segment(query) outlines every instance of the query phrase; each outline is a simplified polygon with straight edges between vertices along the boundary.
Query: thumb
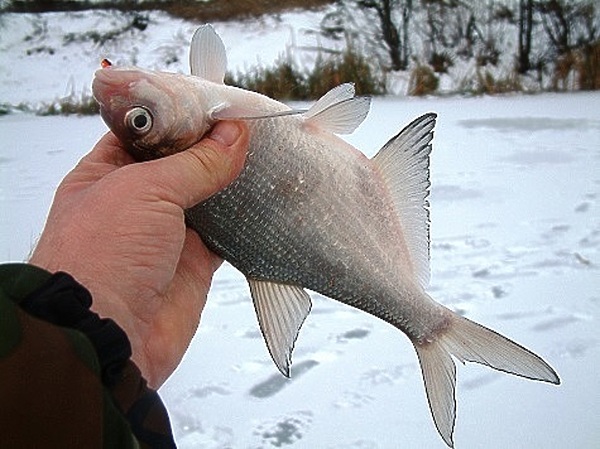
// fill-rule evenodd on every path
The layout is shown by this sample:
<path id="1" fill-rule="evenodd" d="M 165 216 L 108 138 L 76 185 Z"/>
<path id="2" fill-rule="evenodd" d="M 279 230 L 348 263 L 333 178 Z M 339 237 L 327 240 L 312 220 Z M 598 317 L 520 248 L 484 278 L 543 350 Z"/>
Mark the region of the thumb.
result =
<path id="1" fill-rule="evenodd" d="M 167 157 L 149 162 L 147 167 L 152 186 L 156 189 L 155 193 L 161 198 L 176 204 L 185 209 L 205 200 L 218 191 L 224 188 L 239 175 L 243 167 L 249 141 L 249 134 L 247 126 L 243 122 L 223 121 L 216 124 L 209 135 L 193 146 L 186 150 Z"/>

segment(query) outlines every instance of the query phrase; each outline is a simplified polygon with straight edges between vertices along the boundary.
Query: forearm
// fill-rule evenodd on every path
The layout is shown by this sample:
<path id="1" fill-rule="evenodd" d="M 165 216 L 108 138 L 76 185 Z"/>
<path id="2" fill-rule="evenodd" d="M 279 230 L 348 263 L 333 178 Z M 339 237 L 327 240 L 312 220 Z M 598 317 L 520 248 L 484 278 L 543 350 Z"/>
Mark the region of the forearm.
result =
<path id="1" fill-rule="evenodd" d="M 65 273 L 52 274 L 30 265 L 2 265 L 0 270 L 0 395 L 2 402 L 0 409 L 0 447 L 74 447 L 135 447 L 134 436 L 142 447 L 174 447 L 167 413 L 156 392 L 149 389 L 135 364 L 130 360 L 131 350 L 126 334 L 111 320 L 101 319 L 89 309 L 92 300 L 86 289 Z"/>

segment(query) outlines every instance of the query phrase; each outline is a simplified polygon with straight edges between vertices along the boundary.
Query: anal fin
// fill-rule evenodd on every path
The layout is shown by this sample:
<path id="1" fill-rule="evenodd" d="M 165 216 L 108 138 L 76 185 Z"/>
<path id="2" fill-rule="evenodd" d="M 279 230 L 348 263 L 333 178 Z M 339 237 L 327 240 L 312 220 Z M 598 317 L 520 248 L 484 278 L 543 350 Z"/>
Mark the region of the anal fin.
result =
<path id="1" fill-rule="evenodd" d="M 304 289 L 298 286 L 248 278 L 251 293 L 261 330 L 268 349 L 274 362 L 281 373 L 286 377 L 290 377 L 291 354 L 300 329 L 312 306 L 310 298 Z"/>

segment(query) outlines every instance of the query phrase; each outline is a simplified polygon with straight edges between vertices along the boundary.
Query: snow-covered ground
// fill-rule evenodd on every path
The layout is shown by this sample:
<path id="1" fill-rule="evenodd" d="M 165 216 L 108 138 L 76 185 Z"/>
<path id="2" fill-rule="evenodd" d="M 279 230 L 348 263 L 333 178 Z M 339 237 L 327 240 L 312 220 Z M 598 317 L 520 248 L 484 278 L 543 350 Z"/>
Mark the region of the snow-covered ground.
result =
<path id="1" fill-rule="evenodd" d="M 137 65 L 144 68 L 189 73 L 188 60 L 189 41 L 198 24 L 175 19 L 162 12 L 150 12 L 148 26 L 143 32 L 134 28 L 113 39 L 101 41 L 100 37 L 130 25 L 133 17 L 111 11 L 86 11 L 82 12 L 34 14 L 5 14 L 0 17 L 0 102 L 15 105 L 25 102 L 34 105 L 43 102 L 51 102 L 63 97 L 90 92 L 90 81 L 101 60 L 106 57 L 116 65 L 125 66 Z M 215 28 L 224 41 L 228 52 L 229 68 L 234 72 L 263 64 L 270 65 L 279 57 L 291 52 L 300 64 L 311 64 L 317 54 L 315 48 L 325 44 L 332 49 L 341 44 L 321 39 L 316 34 L 323 12 L 286 13 L 241 23 L 214 23 Z"/>
<path id="2" fill-rule="evenodd" d="M 595 448 L 600 440 L 600 386 L 597 375 L 600 364 L 600 279 L 600 117 L 588 114 L 600 106 L 600 94 L 568 94 L 497 98 L 411 100 L 394 98 L 375 99 L 370 117 L 349 140 L 371 155 L 408 120 L 429 110 L 440 113 L 432 159 L 432 282 L 429 291 L 437 300 L 535 350 L 554 366 L 564 382 L 558 387 L 519 379 L 474 365 L 459 368 L 456 446 L 467 448 Z M 180 447 L 197 448 L 319 447 L 328 448 L 443 448 L 430 417 L 415 354 L 401 332 L 365 314 L 319 296 L 296 344 L 292 380 L 283 379 L 272 363 L 261 338 L 245 281 L 232 267 L 224 266 L 218 273 L 199 330 L 182 365 L 162 389 Z M 0 257 L 4 260 L 24 260 L 39 233 L 57 183 L 105 130 L 100 118 L 38 117 L 16 114 L 0 118 Z"/>
<path id="3" fill-rule="evenodd" d="M 563 384 L 557 387 L 516 378 L 472 364 L 458 367 L 458 412 L 456 442 L 458 448 L 597 448 L 600 440 L 600 383 L 597 375 L 600 362 L 600 94 L 579 94 L 431 99 L 375 98 L 370 116 L 349 140 L 370 156 L 413 117 L 432 110 L 439 114 L 431 163 L 432 277 L 429 293 L 440 302 L 512 338 L 543 356 L 560 374 Z M 291 381 L 283 378 L 275 368 L 262 341 L 244 278 L 227 264 L 217 274 L 199 330 L 181 366 L 161 389 L 180 448 L 195 448 L 444 448 L 429 414 L 416 357 L 407 339 L 396 329 L 368 315 L 315 295 L 313 308 L 296 345 Z M 100 118 L 37 117 L 23 113 L 0 117 L 0 261 L 24 261 L 41 230 L 56 184 L 106 129 Z M 37 53 L 27 57 L 21 44 L 7 45 L 21 28 L 3 29 L 0 38 L 0 102 L 49 101 L 64 94 L 69 82 L 78 89 L 88 85 L 101 57 L 126 60 L 137 51 L 140 66 L 158 67 L 159 40 L 188 39 L 194 25 L 165 18 L 162 31 L 144 35 L 121 56 L 86 45 L 60 47 L 59 58 Z M 234 67 L 275 58 L 292 36 L 288 17 L 241 24 L 216 24 L 227 45 Z M 80 32 L 104 24 L 101 16 L 84 15 L 85 22 L 63 20 L 60 26 L 68 30 L 80 25 Z M 169 68 L 184 71 L 185 52 L 165 43 L 181 60 Z M 308 29 L 317 16 L 301 15 Z"/>

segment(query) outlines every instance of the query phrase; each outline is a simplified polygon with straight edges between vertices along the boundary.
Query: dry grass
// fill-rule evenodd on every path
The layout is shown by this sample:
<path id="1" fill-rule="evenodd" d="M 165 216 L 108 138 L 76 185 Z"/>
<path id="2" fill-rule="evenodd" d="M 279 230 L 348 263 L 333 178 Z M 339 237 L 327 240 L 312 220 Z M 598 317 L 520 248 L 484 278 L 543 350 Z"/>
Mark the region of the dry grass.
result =
<path id="1" fill-rule="evenodd" d="M 320 57 L 311 73 L 307 76 L 308 89 L 310 97 L 314 98 L 318 98 L 325 94 L 326 92 L 340 84 L 349 82 L 354 83 L 357 95 L 380 95 L 386 93 L 386 87 L 385 78 L 381 71 L 369 64 L 365 57 L 353 49 L 349 41 L 346 50 L 340 55 L 336 55 L 325 58 Z"/>
<path id="2" fill-rule="evenodd" d="M 515 70 L 509 71 L 502 76 L 495 76 L 488 70 L 483 71 L 479 68 L 476 73 L 477 77 L 477 85 L 475 93 L 480 94 L 486 94 L 490 95 L 501 94 L 524 91 L 518 74 Z"/>
<path id="3" fill-rule="evenodd" d="M 558 91 L 564 91 L 577 89 L 582 90 L 595 90 L 600 89 L 600 40 L 593 43 L 584 45 L 577 48 L 572 49 L 558 55 L 553 62 L 552 85 L 552 89 Z"/>
<path id="4" fill-rule="evenodd" d="M 225 81 L 226 84 L 261 93 L 269 97 L 281 100 L 302 100 L 308 98 L 308 94 L 305 84 L 304 74 L 300 72 L 290 60 L 286 59 L 279 59 L 273 67 L 255 67 L 243 73 L 239 72 L 235 75 L 231 74 L 227 74 Z"/>
<path id="5" fill-rule="evenodd" d="M 384 76 L 370 65 L 363 56 L 349 48 L 340 54 L 332 54 L 320 57 L 312 69 L 306 69 L 298 68 L 290 54 L 279 59 L 273 67 L 255 67 L 243 73 L 238 72 L 236 75 L 228 74 L 225 83 L 264 94 L 272 98 L 283 100 L 309 100 L 318 98 L 337 85 L 347 82 L 354 83 L 357 95 L 380 95 L 386 92 Z"/>
<path id="6" fill-rule="evenodd" d="M 418 64 L 411 72 L 408 91 L 408 95 L 415 96 L 431 95 L 436 93 L 439 83 L 439 79 L 435 74 L 433 69 L 427 65 Z"/>
<path id="7" fill-rule="evenodd" d="M 258 17 L 267 14 L 275 14 L 284 12 L 295 9 L 315 9 L 333 2 L 329 0 L 279 0 L 275 1 L 271 0 L 212 0 L 207 2 L 185 1 L 173 1 L 159 2 L 165 6 L 157 9 L 162 9 L 174 16 L 190 20 L 195 20 L 203 22 L 222 21 L 251 18 Z"/>
<path id="8" fill-rule="evenodd" d="M 582 60 L 577 70 L 578 74 L 578 86 L 580 90 L 596 90 L 600 89 L 600 41 L 597 41 L 589 45 L 587 45 L 581 50 L 582 54 Z"/>
<path id="9" fill-rule="evenodd" d="M 32 12 L 75 11 L 93 9 L 116 9 L 126 11 L 162 10 L 175 17 L 203 22 L 237 20 L 262 16 L 266 14 L 276 14 L 299 8 L 304 9 L 314 9 L 332 3 L 333 0 L 213 0 L 206 1 L 188 0 L 148 0 L 140 3 L 129 0 L 111 1 L 95 1 L 52 0 L 42 1 L 12 0 L 4 7 L 4 11 L 13 12 Z"/>
<path id="10" fill-rule="evenodd" d="M 70 95 L 59 99 L 53 102 L 43 104 L 32 110 L 38 115 L 44 116 L 53 115 L 95 115 L 99 113 L 99 106 L 91 94 L 83 93 L 78 95 L 74 93 Z"/>

